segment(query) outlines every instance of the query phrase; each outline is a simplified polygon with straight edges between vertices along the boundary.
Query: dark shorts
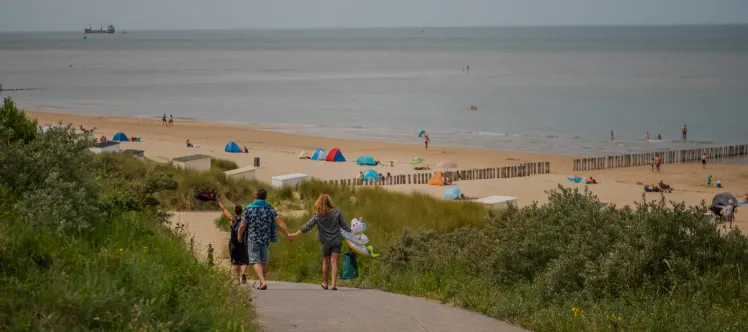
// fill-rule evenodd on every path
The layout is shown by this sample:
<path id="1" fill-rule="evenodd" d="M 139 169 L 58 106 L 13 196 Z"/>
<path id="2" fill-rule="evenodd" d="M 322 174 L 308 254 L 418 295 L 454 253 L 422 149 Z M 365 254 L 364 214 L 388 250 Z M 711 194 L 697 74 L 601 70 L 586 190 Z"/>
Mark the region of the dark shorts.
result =
<path id="1" fill-rule="evenodd" d="M 706 164 L 707 163 L 706 160 L 702 160 L 701 162 L 702 164 Z"/>
<path id="2" fill-rule="evenodd" d="M 661 163 L 658 163 L 655 165 L 657 169 L 659 169 L 661 165 Z"/>
<path id="3" fill-rule="evenodd" d="M 337 253 L 339 254 L 341 252 L 342 244 L 334 245 L 331 246 L 323 244 L 321 247 L 322 247 L 322 251 L 323 257 L 328 257 L 332 255 L 332 253 Z"/>
<path id="4" fill-rule="evenodd" d="M 233 265 L 249 265 L 249 260 L 248 253 L 246 244 L 241 243 L 239 244 L 235 244 L 229 243 L 229 251 L 231 263 Z"/>

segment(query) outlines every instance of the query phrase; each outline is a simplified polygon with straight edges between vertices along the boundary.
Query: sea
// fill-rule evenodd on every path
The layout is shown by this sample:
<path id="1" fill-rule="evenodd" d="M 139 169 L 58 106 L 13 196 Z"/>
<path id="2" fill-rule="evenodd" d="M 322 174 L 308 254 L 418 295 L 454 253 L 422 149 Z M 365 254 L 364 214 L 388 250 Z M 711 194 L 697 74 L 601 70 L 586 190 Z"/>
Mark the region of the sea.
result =
<path id="1" fill-rule="evenodd" d="M 4 89 L 32 89 L 23 91 L 2 91 L 0 95 L 10 96 L 23 108 L 55 112 L 134 117 L 159 117 L 172 114 L 176 120 L 261 125 L 266 130 L 340 138 L 423 144 L 417 133 L 426 129 L 434 146 L 450 146 L 569 155 L 591 156 L 748 143 L 748 25 L 721 26 L 394 28 L 283 30 L 140 31 L 135 29 L 108 35 L 83 35 L 83 31 L 65 32 L 0 32 L 0 83 Z M 681 139 L 681 126 L 688 125 L 688 139 Z M 661 134 L 662 140 L 645 140 L 647 131 L 654 138 Z M 226 132 L 226 141 L 243 139 Z"/>

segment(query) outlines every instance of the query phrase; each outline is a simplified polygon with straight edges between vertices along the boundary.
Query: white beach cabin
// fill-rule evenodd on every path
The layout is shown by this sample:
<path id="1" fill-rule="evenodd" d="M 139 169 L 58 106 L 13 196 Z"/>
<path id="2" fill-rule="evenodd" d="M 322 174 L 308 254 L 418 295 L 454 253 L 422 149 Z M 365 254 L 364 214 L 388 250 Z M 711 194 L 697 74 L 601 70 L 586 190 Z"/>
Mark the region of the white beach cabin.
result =
<path id="1" fill-rule="evenodd" d="M 308 175 L 300 173 L 291 174 L 276 176 L 272 177 L 272 187 L 295 187 L 303 182 L 308 179 Z"/>
<path id="2" fill-rule="evenodd" d="M 196 154 L 182 157 L 174 158 L 173 163 L 174 167 L 178 168 L 195 170 L 204 171 L 210 170 L 211 166 L 211 157 L 206 155 Z"/>
<path id="3" fill-rule="evenodd" d="M 94 147 L 88 149 L 96 154 L 97 154 L 105 152 L 120 152 L 120 143 L 115 141 L 109 141 L 105 142 L 99 143 Z"/>
<path id="4" fill-rule="evenodd" d="M 472 201 L 483 204 L 495 209 L 499 209 L 507 207 L 510 203 L 511 204 L 517 205 L 517 197 L 508 196 L 492 195 L 494 196 L 489 196 L 478 199 Z"/>
<path id="5" fill-rule="evenodd" d="M 250 166 L 246 167 L 238 168 L 237 169 L 226 171 L 224 173 L 227 179 L 243 179 L 250 180 L 255 179 L 255 172 L 257 169 L 257 167 Z"/>

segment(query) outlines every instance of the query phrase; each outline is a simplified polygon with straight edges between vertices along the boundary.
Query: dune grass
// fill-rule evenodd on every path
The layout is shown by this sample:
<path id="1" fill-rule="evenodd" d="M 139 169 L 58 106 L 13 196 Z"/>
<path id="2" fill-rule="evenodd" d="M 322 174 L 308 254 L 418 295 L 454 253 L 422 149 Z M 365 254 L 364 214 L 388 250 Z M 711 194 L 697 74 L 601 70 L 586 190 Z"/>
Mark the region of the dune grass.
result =
<path id="1" fill-rule="evenodd" d="M 0 204 L 0 330 L 7 331 L 257 331 L 249 293 L 231 284 L 232 278 L 223 270 L 213 266 L 210 261 L 200 262 L 186 245 L 184 228 L 176 225 L 176 233 L 167 227 L 168 215 L 154 200 L 159 197 L 174 205 L 184 203 L 170 197 L 181 191 L 175 178 L 189 183 L 189 177 L 204 177 L 196 174 L 179 174 L 169 167 L 147 163 L 128 156 L 105 154 L 95 158 L 88 148 L 94 143 L 92 138 L 78 134 L 69 126 L 54 128 L 44 133 L 35 133 L 36 125 L 7 100 L 0 114 Z M 241 197 L 242 192 L 236 190 L 231 193 Z"/>
<path id="2" fill-rule="evenodd" d="M 705 207 L 690 207 L 664 202 L 642 202 L 632 208 L 619 209 L 602 203 L 592 194 L 563 188 L 550 192 L 549 204 L 508 210 L 489 218 L 484 208 L 467 202 L 448 202 L 420 194 L 398 194 L 375 188 L 352 189 L 329 186 L 312 180 L 297 189 L 305 214 L 285 220 L 294 231 L 309 218 L 314 200 L 320 193 L 329 193 L 348 219 L 363 217 L 368 226 L 367 235 L 382 255 L 378 258 L 359 257 L 360 278 L 341 284 L 367 288 L 380 288 L 388 291 L 431 298 L 483 313 L 537 331 L 581 330 L 588 331 L 743 331 L 748 324 L 748 282 L 748 239 L 737 230 L 721 236 L 714 226 L 701 218 Z M 271 246 L 271 277 L 298 282 L 320 282 L 321 256 L 315 230 L 293 243 L 283 240 Z"/>

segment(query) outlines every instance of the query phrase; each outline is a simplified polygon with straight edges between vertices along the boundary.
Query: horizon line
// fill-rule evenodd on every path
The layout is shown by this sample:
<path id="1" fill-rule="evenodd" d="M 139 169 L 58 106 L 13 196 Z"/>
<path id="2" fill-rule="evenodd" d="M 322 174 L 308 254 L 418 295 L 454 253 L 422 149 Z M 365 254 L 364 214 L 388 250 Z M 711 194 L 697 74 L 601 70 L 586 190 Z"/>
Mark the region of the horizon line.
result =
<path id="1" fill-rule="evenodd" d="M 122 29 L 118 31 L 162 31 L 166 32 L 181 31 L 288 31 L 321 30 L 355 30 L 378 29 L 413 29 L 417 30 L 434 29 L 450 29 L 461 28 L 465 29 L 476 28 L 555 28 L 559 27 L 570 28 L 620 27 L 689 27 L 704 26 L 708 27 L 731 26 L 748 26 L 748 22 L 733 23 L 684 23 L 662 24 L 567 24 L 545 25 L 484 25 L 462 26 L 363 26 L 359 27 L 353 26 L 303 27 L 281 28 L 184 28 L 169 29 L 167 28 L 147 29 Z M 28 33 L 51 32 L 78 32 L 84 29 L 66 30 L 0 30 L 0 33 Z"/>

